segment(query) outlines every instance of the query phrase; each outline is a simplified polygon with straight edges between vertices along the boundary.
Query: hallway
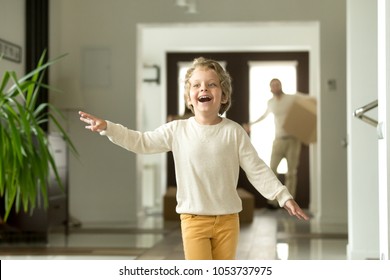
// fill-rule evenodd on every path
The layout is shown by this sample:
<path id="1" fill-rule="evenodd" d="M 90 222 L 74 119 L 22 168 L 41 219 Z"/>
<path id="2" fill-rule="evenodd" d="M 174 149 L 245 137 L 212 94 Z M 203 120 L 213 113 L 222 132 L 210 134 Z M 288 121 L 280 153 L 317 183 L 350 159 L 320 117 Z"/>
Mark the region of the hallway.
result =
<path id="1" fill-rule="evenodd" d="M 126 259 L 151 260 L 183 260 L 183 254 L 179 222 L 173 221 L 164 221 L 159 213 L 147 217 L 137 226 L 109 225 L 97 227 L 72 227 L 67 237 L 62 230 L 52 230 L 49 235 L 48 244 L 28 244 L 10 243 L 0 239 L 0 259 L 92 259 L 99 259 L 122 260 Z M 302 260 L 346 260 L 347 230 L 335 227 L 317 230 L 313 220 L 308 222 L 291 217 L 283 209 L 273 210 L 262 208 L 255 210 L 254 218 L 252 223 L 241 225 L 240 239 L 237 257 L 238 260 L 273 260 L 277 259 Z"/>

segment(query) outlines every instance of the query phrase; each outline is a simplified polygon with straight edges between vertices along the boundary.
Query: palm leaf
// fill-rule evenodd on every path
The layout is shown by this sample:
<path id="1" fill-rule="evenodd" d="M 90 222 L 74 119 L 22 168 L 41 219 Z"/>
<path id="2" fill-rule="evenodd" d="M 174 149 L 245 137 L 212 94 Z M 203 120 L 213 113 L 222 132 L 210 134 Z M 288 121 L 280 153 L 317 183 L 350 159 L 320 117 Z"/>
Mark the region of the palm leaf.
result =
<path id="1" fill-rule="evenodd" d="M 47 68 L 65 56 L 65 54 L 51 61 L 45 62 L 45 51 L 41 57 L 35 69 L 21 78 L 18 78 L 15 72 L 9 71 L 5 72 L 0 83 L 0 195 L 3 199 L 5 211 L 2 219 L 6 221 L 12 209 L 31 213 L 38 206 L 48 207 L 48 197 L 47 190 L 50 176 L 54 176 L 59 185 L 63 185 L 48 142 L 48 135 L 42 130 L 42 125 L 51 121 L 62 136 L 71 151 L 77 155 L 78 151 L 56 117 L 63 117 L 59 110 L 49 103 L 36 104 L 42 88 L 51 89 L 49 85 L 43 83 L 43 78 Z M 13 84 L 7 91 L 6 88 L 9 83 Z"/>

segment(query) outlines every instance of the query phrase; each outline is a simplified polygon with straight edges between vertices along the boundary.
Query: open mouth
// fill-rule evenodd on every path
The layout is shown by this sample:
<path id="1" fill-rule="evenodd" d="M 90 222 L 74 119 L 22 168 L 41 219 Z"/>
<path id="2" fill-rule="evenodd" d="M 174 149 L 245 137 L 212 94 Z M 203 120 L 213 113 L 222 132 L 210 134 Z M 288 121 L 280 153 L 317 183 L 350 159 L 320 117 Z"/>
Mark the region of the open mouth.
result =
<path id="1" fill-rule="evenodd" d="M 213 99 L 209 96 L 200 96 L 198 99 L 198 101 L 203 103 L 204 102 L 208 102 L 212 100 Z"/>

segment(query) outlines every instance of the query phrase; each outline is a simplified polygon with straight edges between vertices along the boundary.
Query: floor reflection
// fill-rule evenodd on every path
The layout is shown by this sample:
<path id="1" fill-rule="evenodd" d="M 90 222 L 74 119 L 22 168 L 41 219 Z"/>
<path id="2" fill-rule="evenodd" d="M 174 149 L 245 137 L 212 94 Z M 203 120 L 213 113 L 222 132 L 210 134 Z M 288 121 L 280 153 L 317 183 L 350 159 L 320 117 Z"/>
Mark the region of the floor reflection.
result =
<path id="1" fill-rule="evenodd" d="M 135 226 L 129 225 L 105 225 L 71 228 L 67 236 L 63 230 L 51 230 L 47 244 L 14 244 L 0 243 L 0 259 L 115 259 L 136 259 L 175 260 L 184 259 L 181 240 L 180 225 L 178 221 L 164 221 L 162 215 L 154 214 L 146 217 Z M 248 224 L 241 224 L 240 241 L 237 256 L 238 260 L 253 259 L 274 260 L 346 260 L 347 233 L 345 228 L 339 228 L 335 225 L 325 227 L 316 223 L 314 219 L 310 221 L 302 221 L 288 215 L 286 211 L 282 209 L 277 210 L 255 209 L 253 222 Z"/>

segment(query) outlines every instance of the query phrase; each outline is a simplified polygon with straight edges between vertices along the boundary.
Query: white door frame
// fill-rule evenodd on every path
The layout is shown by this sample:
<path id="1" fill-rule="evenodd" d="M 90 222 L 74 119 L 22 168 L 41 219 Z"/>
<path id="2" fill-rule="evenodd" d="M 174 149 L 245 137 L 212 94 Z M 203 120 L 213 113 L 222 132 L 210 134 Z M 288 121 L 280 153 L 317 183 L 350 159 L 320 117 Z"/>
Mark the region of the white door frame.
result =
<path id="1" fill-rule="evenodd" d="M 389 223 L 390 225 L 389 219 L 390 215 L 389 210 L 389 199 L 390 201 L 388 180 L 390 172 L 388 148 L 390 144 L 388 135 L 389 127 L 389 123 L 387 120 L 387 108 L 389 108 L 390 100 L 387 96 L 389 89 L 390 74 L 387 70 L 390 66 L 389 53 L 388 48 L 390 45 L 390 19 L 390 6 L 386 0 L 378 0 L 378 84 L 378 167 L 379 195 L 379 231 L 380 259 L 385 260 L 389 260 Z"/>

